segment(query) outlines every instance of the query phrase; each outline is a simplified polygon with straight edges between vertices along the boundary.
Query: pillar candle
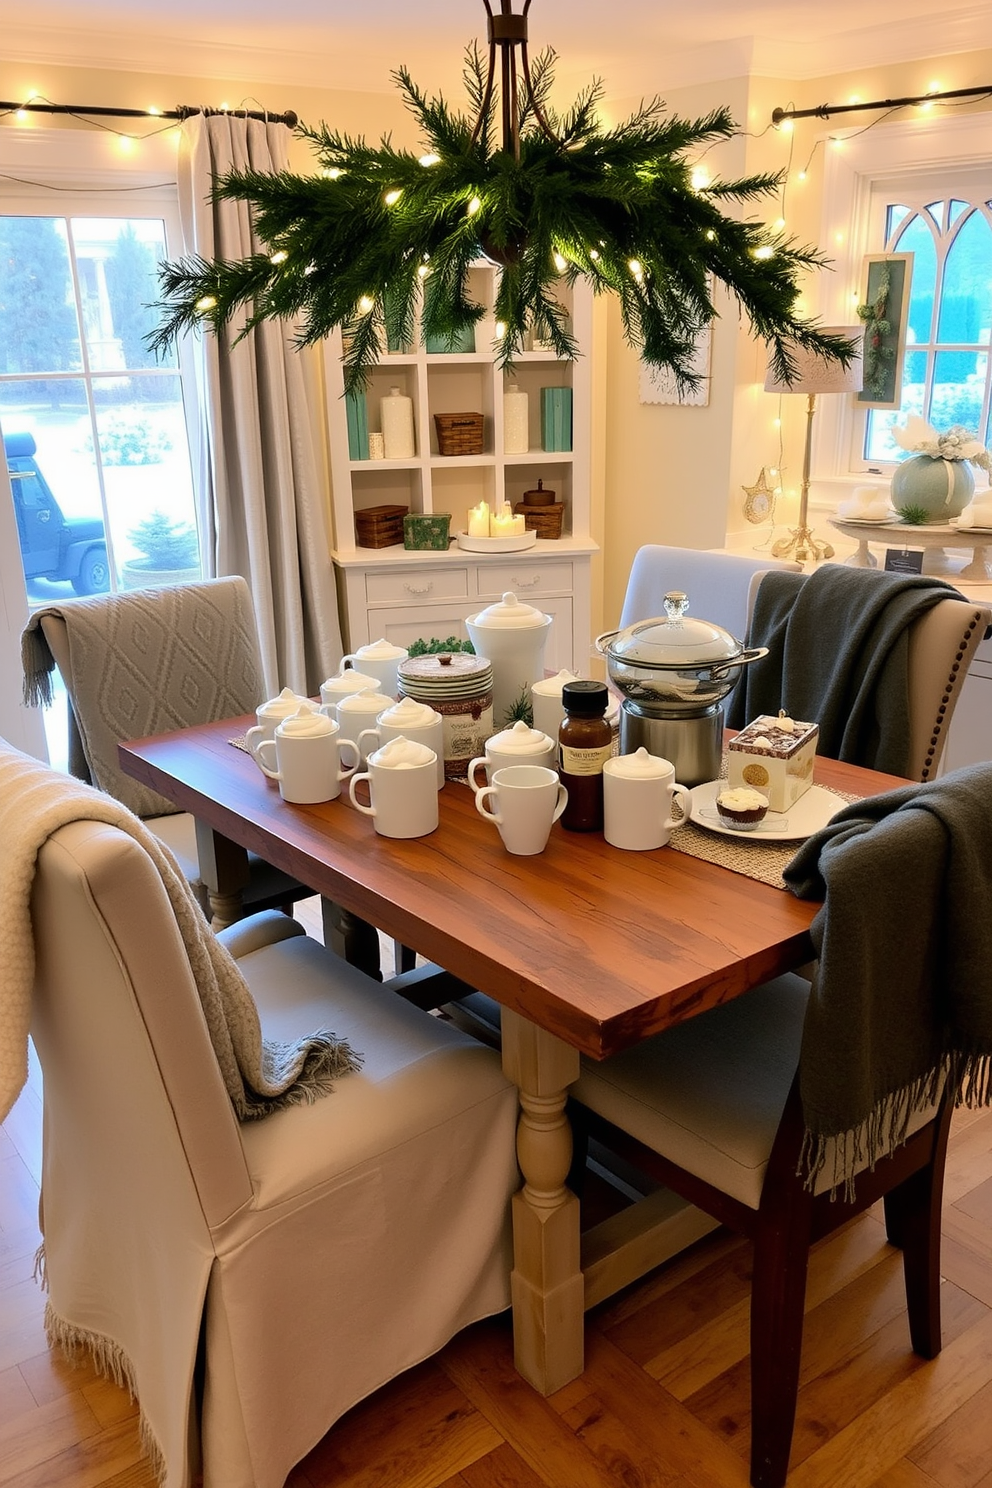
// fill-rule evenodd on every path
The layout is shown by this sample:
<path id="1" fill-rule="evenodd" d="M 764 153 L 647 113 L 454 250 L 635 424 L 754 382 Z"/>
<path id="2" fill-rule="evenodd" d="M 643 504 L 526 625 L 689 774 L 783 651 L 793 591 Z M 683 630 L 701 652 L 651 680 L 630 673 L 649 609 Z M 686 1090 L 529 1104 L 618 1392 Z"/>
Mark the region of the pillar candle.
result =
<path id="1" fill-rule="evenodd" d="M 490 533 L 490 511 L 487 501 L 481 501 L 478 505 L 470 510 L 468 516 L 468 537 L 488 537 Z"/>

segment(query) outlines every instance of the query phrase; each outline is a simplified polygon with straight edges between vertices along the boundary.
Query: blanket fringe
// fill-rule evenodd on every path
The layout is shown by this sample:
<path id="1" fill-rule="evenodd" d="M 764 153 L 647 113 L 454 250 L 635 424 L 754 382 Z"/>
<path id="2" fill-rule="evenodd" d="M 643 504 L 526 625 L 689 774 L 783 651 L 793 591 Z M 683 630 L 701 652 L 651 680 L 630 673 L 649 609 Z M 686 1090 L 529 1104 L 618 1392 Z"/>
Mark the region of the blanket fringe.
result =
<path id="1" fill-rule="evenodd" d="M 30 626 L 23 631 L 21 639 L 23 678 L 23 696 L 26 707 L 50 707 L 53 700 L 53 673 L 55 662 L 46 640 L 39 626 Z"/>
<path id="2" fill-rule="evenodd" d="M 96 1371 L 127 1391 L 131 1400 L 138 1400 L 133 1366 L 125 1351 L 114 1341 L 105 1336 L 70 1323 L 59 1315 L 48 1302 L 45 1309 L 44 1324 L 49 1344 L 58 1347 L 72 1364 L 77 1364 L 82 1354 L 87 1355 Z M 151 1426 L 140 1407 L 138 1426 L 141 1449 L 148 1460 L 158 1482 L 164 1484 L 166 1476 L 166 1464 L 164 1454 Z"/>
<path id="3" fill-rule="evenodd" d="M 35 1253 L 33 1268 L 33 1279 L 43 1291 L 48 1291 L 47 1265 L 44 1241 L 38 1247 Z"/>

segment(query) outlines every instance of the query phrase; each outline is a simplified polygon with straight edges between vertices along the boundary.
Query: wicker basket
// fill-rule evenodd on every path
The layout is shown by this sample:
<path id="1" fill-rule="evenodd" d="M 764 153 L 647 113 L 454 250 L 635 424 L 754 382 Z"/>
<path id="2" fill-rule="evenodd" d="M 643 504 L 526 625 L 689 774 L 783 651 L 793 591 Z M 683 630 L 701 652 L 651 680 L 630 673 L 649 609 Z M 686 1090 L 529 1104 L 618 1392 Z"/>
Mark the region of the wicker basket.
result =
<path id="1" fill-rule="evenodd" d="M 434 415 L 439 451 L 442 456 L 474 455 L 483 453 L 484 429 L 484 417 L 482 413 L 462 412 Z"/>
<path id="2" fill-rule="evenodd" d="M 525 516 L 525 526 L 527 531 L 535 531 L 540 539 L 556 539 L 561 538 L 565 503 L 553 503 L 539 508 L 521 501 L 514 505 L 514 514 Z"/>
<path id="3" fill-rule="evenodd" d="M 355 519 L 357 546 L 369 548 L 380 548 L 399 544 L 404 541 L 404 530 L 403 519 L 410 508 L 400 505 L 382 505 L 355 511 Z"/>

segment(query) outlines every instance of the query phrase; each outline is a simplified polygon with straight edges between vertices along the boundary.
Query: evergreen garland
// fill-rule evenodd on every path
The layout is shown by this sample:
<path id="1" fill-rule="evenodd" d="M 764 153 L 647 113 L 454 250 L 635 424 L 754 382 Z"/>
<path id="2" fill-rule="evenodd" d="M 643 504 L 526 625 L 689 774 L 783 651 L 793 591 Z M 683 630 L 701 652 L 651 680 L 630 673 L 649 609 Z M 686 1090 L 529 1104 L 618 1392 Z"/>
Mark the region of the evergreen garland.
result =
<path id="1" fill-rule="evenodd" d="M 595 291 L 617 294 L 625 337 L 647 363 L 670 371 L 681 394 L 693 391 L 700 380 L 691 368 L 695 338 L 715 316 L 710 276 L 733 294 L 757 336 L 768 343 L 778 377 L 790 379 L 796 349 L 814 350 L 847 363 L 852 349 L 846 338 L 826 335 L 795 314 L 799 272 L 826 263 L 820 253 L 757 223 L 724 215 L 721 204 L 757 202 L 780 186 L 781 174 L 758 174 L 696 188 L 688 154 L 737 132 L 728 110 L 691 121 L 665 116 L 657 98 L 615 128 L 602 130 L 595 117 L 602 86 L 593 84 L 562 117 L 549 104 L 554 52 L 544 51 L 533 67 L 534 99 L 557 139 L 548 137 L 528 99 L 521 112 L 519 157 L 495 144 L 496 104 L 485 102 L 485 67 L 476 45 L 466 52 L 465 80 L 473 119 L 422 93 L 403 67 L 392 75 L 422 131 L 426 152 L 397 151 L 384 136 L 378 148 L 324 126 L 296 130 L 312 144 L 320 169 L 316 176 L 238 170 L 215 180 L 213 199 L 249 202 L 261 250 L 241 261 L 186 259 L 160 267 L 162 320 L 147 344 L 161 352 L 187 331 L 237 322 L 241 334 L 269 318 L 297 320 L 297 345 L 314 344 L 338 326 L 344 334 L 346 389 L 363 386 L 383 344 L 411 343 L 419 294 L 423 335 L 456 342 L 484 313 L 468 295 L 468 270 L 481 253 L 501 267 L 494 316 L 506 329 L 495 351 L 500 365 L 511 366 L 529 325 L 565 359 L 577 353 L 555 285 L 587 278 Z"/>

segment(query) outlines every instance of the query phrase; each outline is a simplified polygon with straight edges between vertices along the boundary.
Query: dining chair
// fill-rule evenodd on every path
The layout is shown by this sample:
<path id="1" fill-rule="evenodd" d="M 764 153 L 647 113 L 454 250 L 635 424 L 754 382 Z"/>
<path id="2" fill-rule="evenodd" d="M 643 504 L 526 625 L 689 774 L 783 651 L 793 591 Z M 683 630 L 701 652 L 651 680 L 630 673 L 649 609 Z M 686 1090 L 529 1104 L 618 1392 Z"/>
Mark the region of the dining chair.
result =
<path id="1" fill-rule="evenodd" d="M 139 1402 L 142 1441 L 165 1488 L 189 1488 L 194 1482 L 276 1488 L 348 1408 L 440 1348 L 461 1328 L 510 1304 L 509 1199 L 519 1183 L 515 1158 L 516 1095 L 493 1053 L 325 950 L 287 916 L 271 911 L 242 920 L 219 936 L 251 989 L 265 1039 L 288 1044 L 321 1028 L 348 1040 L 362 1067 L 337 1078 L 329 1094 L 239 1121 L 225 1085 L 198 993 L 196 971 L 156 865 L 142 845 L 115 824 L 79 818 L 56 828 L 39 851 L 30 902 L 35 968 L 30 1029 L 42 1065 L 44 1093 L 41 1220 L 48 1339 L 129 1387 Z"/>
<path id="2" fill-rule="evenodd" d="M 721 626 L 742 642 L 747 631 L 752 578 L 771 570 L 801 572 L 801 565 L 794 561 L 660 545 L 646 545 L 637 550 L 630 571 L 620 619 L 620 627 L 655 617 L 664 617 L 664 596 L 671 591 L 684 591 L 689 597 L 691 615 Z"/>
<path id="3" fill-rule="evenodd" d="M 99 786 L 139 815 L 176 856 L 206 911 L 219 927 L 242 915 L 273 907 L 288 909 L 313 891 L 253 853 L 248 854 L 248 878 L 239 897 L 212 897 L 201 878 L 195 818 L 121 771 L 117 757 L 118 742 L 253 712 L 265 695 L 257 632 L 249 587 L 239 575 L 198 582 L 98 596 L 39 609 L 32 616 L 22 638 L 25 678 L 33 700 L 45 700 L 49 673 L 57 665 L 68 693 L 69 769 L 77 777 Z M 379 972 L 379 944 L 375 929 L 327 901 L 323 903 L 325 943 L 375 976 Z"/>

